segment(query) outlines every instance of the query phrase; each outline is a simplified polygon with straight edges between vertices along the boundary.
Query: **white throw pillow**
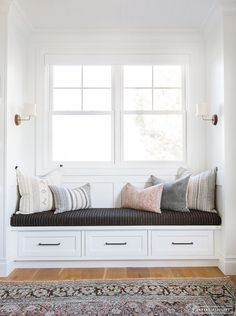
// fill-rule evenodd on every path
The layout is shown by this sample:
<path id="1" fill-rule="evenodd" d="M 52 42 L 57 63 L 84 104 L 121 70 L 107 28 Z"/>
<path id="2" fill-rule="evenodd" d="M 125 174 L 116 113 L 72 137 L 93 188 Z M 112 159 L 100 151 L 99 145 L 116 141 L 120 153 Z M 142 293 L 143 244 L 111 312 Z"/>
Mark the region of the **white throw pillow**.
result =
<path id="1" fill-rule="evenodd" d="M 61 185 L 61 174 L 60 169 L 53 171 L 42 177 L 32 177 L 23 175 L 17 168 L 16 174 L 17 172 L 17 182 L 20 194 L 19 209 L 15 214 L 29 214 L 39 212 L 46 211 L 54 209 L 53 196 L 51 191 L 49 185 Z"/>

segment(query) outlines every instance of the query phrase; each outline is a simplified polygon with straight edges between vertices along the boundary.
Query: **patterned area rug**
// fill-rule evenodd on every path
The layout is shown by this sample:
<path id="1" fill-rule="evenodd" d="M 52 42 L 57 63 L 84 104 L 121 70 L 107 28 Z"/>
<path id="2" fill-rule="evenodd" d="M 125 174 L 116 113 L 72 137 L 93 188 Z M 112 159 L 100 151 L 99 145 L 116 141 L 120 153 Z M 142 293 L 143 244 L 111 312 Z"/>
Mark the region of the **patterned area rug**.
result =
<path id="1" fill-rule="evenodd" d="M 164 279 L 144 280 L 78 281 L 26 282 L 0 282 L 0 315 L 3 316 L 7 315 L 16 316 L 24 315 L 51 316 L 55 315 L 60 316 L 76 315 L 85 316 L 103 316 L 107 315 L 111 316 L 115 315 L 130 316 L 162 316 L 169 315 L 176 316 L 199 315 L 235 315 L 236 295 L 236 285 L 227 278 L 217 278 L 213 279 Z"/>

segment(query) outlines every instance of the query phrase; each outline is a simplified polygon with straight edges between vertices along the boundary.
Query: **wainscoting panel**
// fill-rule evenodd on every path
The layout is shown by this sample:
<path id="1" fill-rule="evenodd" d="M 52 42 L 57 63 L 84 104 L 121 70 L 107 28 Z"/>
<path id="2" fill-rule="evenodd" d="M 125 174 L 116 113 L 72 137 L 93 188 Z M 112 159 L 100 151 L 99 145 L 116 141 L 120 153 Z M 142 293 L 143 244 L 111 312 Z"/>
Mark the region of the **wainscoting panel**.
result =
<path id="1" fill-rule="evenodd" d="M 88 181 L 84 181 L 86 182 L 82 182 L 70 183 L 68 182 L 63 185 L 71 188 L 75 188 L 75 187 L 84 185 L 84 184 L 89 182 L 91 185 L 91 187 L 92 207 L 99 208 L 110 208 L 114 207 L 115 196 L 114 193 L 114 183 L 104 183 Z"/>
<path id="2" fill-rule="evenodd" d="M 64 175 L 63 178 L 63 185 L 71 188 L 79 186 L 89 182 L 91 184 L 92 206 L 96 208 L 116 207 L 120 207 L 122 199 L 122 192 L 124 187 L 128 182 L 139 188 L 143 188 L 147 187 L 151 185 L 151 179 L 150 175 L 136 175 L 138 176 L 130 175 L 73 175 Z M 161 178 L 166 180 L 170 179 L 174 179 L 174 176 L 163 175 Z"/>

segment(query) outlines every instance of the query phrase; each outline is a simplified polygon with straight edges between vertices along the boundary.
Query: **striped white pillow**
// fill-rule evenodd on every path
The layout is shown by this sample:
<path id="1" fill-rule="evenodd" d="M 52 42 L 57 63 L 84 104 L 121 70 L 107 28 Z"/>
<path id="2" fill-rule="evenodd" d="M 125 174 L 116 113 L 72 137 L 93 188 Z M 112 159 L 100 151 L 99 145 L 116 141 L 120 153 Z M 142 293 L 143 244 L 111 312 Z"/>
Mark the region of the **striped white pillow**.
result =
<path id="1" fill-rule="evenodd" d="M 217 168 L 206 171 L 196 175 L 191 175 L 188 186 L 187 193 L 187 204 L 188 208 L 196 210 L 212 212 L 216 212 L 215 207 L 215 196 L 216 180 L 216 176 Z M 191 174 L 189 170 L 184 168 L 180 167 L 177 172 L 177 179 L 184 177 Z"/>
<path id="2" fill-rule="evenodd" d="M 64 212 L 69 211 L 83 209 L 89 208 L 91 207 L 91 203 L 90 184 L 88 183 L 80 187 L 72 189 L 63 187 L 55 186 L 50 186 L 51 191 L 52 190 L 55 202 L 55 214 Z"/>
<path id="3" fill-rule="evenodd" d="M 16 212 L 16 214 L 28 214 L 38 212 L 46 211 L 54 209 L 53 196 L 51 191 L 49 185 L 61 185 L 61 173 L 59 169 L 49 173 L 45 176 L 41 177 L 32 177 L 23 175 L 17 168 L 16 174 L 17 178 L 18 189 L 20 195 L 19 208 Z"/>

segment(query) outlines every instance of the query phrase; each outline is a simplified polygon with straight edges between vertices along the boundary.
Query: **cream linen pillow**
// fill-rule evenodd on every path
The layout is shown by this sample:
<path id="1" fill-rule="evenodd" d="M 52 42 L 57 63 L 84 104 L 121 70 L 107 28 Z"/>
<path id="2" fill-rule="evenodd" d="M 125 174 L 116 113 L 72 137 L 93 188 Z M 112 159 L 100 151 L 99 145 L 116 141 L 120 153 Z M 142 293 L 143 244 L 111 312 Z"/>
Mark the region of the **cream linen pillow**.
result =
<path id="1" fill-rule="evenodd" d="M 23 175 L 17 168 L 16 172 L 17 176 L 17 181 L 20 197 L 19 206 L 19 210 L 16 211 L 16 214 L 28 214 L 45 211 L 51 210 L 54 208 L 53 197 L 52 193 L 48 185 L 61 185 L 61 174 L 60 169 L 53 171 L 42 177 L 32 177 Z"/>

